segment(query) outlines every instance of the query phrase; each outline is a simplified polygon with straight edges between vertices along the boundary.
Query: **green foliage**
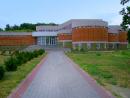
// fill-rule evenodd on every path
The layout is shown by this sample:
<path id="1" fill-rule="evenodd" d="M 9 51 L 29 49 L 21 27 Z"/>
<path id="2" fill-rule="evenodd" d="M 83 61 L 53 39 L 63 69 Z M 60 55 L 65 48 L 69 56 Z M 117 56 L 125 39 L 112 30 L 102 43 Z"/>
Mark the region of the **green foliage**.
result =
<path id="1" fill-rule="evenodd" d="M 35 57 L 39 57 L 38 56 L 43 54 L 44 52 L 45 54 L 45 50 L 43 49 L 39 49 L 41 50 L 36 50 L 32 52 L 17 52 L 15 55 L 17 59 L 18 65 L 19 65 L 23 64 L 32 59 Z"/>
<path id="2" fill-rule="evenodd" d="M 128 38 L 128 42 L 130 43 L 130 29 L 129 29 L 127 34 Z"/>
<path id="3" fill-rule="evenodd" d="M 54 26 L 58 24 L 52 23 L 47 24 L 45 23 L 39 23 L 35 24 L 29 23 L 23 23 L 18 26 L 18 25 L 11 26 L 8 24 L 6 25 L 5 30 L 5 31 L 9 31 L 22 32 L 22 31 L 25 32 L 26 31 L 27 32 L 31 32 L 36 30 L 36 26 L 41 25 L 45 25 Z"/>
<path id="4" fill-rule="evenodd" d="M 16 58 L 12 57 L 11 57 L 7 59 L 4 63 L 6 67 L 6 70 L 9 71 L 16 71 L 17 69 L 17 63 L 15 62 L 17 62 Z"/>
<path id="5" fill-rule="evenodd" d="M 0 27 L 0 32 L 3 31 L 2 27 L 1 29 Z"/>
<path id="6" fill-rule="evenodd" d="M 126 51 L 107 52 L 84 52 L 86 53 L 78 52 L 70 52 L 66 54 L 73 59 L 77 64 L 79 64 L 82 69 L 83 69 L 95 78 L 99 83 L 104 84 L 108 84 L 117 85 L 123 87 L 130 87 L 130 82 L 129 84 L 130 78 L 130 74 L 129 76 L 130 70 L 130 51 L 128 50 L 124 50 Z M 98 56 L 101 55 L 100 57 Z M 99 53 L 101 54 L 98 54 Z"/>
<path id="7" fill-rule="evenodd" d="M 5 71 L 3 66 L 0 66 L 0 80 L 4 77 Z"/>
<path id="8" fill-rule="evenodd" d="M 128 35 L 127 33 L 128 37 L 127 37 L 129 44 L 130 42 L 130 6 L 126 6 L 128 7 L 122 9 L 120 12 L 121 15 L 123 15 L 123 20 L 121 24 L 122 28 L 127 31 L 128 31 Z M 121 0 L 121 4 L 124 5 L 130 1 L 130 0 Z"/>
<path id="9" fill-rule="evenodd" d="M 35 58 L 26 63 L 21 66 L 18 67 L 17 71 L 11 72 L 6 72 L 6 74 L 3 79 L 4 80 L 0 80 L 0 98 L 7 98 L 7 96 L 11 93 L 13 89 L 17 87 L 20 82 L 33 70 L 36 66 L 43 58 L 46 54 L 44 54 L 42 55 L 37 58 Z M 0 56 L 0 60 L 2 57 L 3 56 Z M 7 59 L 7 58 L 8 57 L 4 58 Z M 2 66 L 4 66 L 3 64 Z"/>
<path id="10" fill-rule="evenodd" d="M 34 57 L 38 57 L 39 54 L 38 53 L 36 49 L 33 53 Z"/>
<path id="11" fill-rule="evenodd" d="M 80 52 L 84 52 L 86 51 L 82 48 L 81 47 Z"/>
<path id="12" fill-rule="evenodd" d="M 41 55 L 46 52 L 45 51 L 44 49 L 39 49 L 38 52 L 39 55 Z"/>
<path id="13" fill-rule="evenodd" d="M 97 52 L 96 54 L 97 56 L 101 56 L 101 53 Z"/>
<path id="14" fill-rule="evenodd" d="M 95 75 L 101 78 L 105 78 L 108 79 L 113 77 L 113 76 L 110 72 L 104 71 L 100 71 L 100 68 L 99 70 L 98 65 L 90 65 L 86 66 L 89 73 L 93 75 Z"/>
<path id="15" fill-rule="evenodd" d="M 130 0 L 121 0 L 120 4 L 121 3 L 123 5 L 124 5 L 130 1 Z"/>
<path id="16" fill-rule="evenodd" d="M 9 58 L 5 61 L 6 69 L 8 71 L 13 71 L 17 70 L 17 66 L 19 66 L 27 62 L 28 61 L 29 61 L 35 57 L 39 57 L 38 56 L 43 54 L 44 52 L 45 54 L 45 50 L 41 49 L 40 50 L 36 50 L 32 52 L 17 52 L 19 51 L 15 52 L 15 55 L 14 56 Z"/>

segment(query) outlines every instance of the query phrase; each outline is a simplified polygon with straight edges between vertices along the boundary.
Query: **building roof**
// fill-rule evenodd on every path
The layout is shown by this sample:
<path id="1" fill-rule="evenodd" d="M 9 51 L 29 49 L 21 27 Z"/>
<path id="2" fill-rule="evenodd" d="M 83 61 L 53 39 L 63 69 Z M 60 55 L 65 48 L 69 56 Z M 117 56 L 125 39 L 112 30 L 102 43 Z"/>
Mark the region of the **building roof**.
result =
<path id="1" fill-rule="evenodd" d="M 32 32 L 32 36 L 36 37 L 39 36 L 57 36 L 58 32 Z"/>
<path id="2" fill-rule="evenodd" d="M 46 26 L 42 25 L 40 26 L 36 26 L 36 31 L 41 31 L 46 30 L 44 31 L 50 30 L 54 30 L 52 31 L 58 30 L 58 27 L 60 26 Z"/>
<path id="3" fill-rule="evenodd" d="M 119 33 L 119 30 L 123 30 L 121 28 L 121 26 L 117 25 L 112 25 L 108 26 L 108 32 L 111 33 Z"/>
<path id="4" fill-rule="evenodd" d="M 62 27 L 67 26 L 65 25 L 70 25 L 71 23 L 72 27 L 72 28 L 80 26 L 103 26 L 107 27 L 108 26 L 108 22 L 104 21 L 101 19 L 72 19 L 60 25 Z"/>
<path id="5" fill-rule="evenodd" d="M 8 35 L 6 36 L 12 35 L 16 35 L 20 36 L 27 35 L 32 35 L 32 33 L 30 32 L 0 32 L 1 37 L 3 35 L 4 36 Z"/>

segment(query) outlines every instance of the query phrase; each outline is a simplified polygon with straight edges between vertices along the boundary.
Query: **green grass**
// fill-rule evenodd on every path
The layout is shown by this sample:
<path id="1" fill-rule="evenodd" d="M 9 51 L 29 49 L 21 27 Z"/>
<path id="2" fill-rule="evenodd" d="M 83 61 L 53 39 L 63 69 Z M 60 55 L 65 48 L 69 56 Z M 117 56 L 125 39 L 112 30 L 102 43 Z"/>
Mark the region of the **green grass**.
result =
<path id="1" fill-rule="evenodd" d="M 4 64 L 4 60 L 8 58 L 9 56 L 0 55 L 0 65 L 3 65 Z"/>
<path id="2" fill-rule="evenodd" d="M 130 49 L 130 44 L 128 44 L 128 49 Z"/>
<path id="3" fill-rule="evenodd" d="M 21 66 L 19 66 L 17 71 L 13 72 L 6 72 L 4 77 L 1 81 L 0 79 L 0 98 L 5 98 L 11 93 L 12 89 L 16 88 L 21 81 L 26 77 L 29 72 L 31 72 L 31 71 L 41 60 L 45 55 L 46 54 L 43 55 L 33 59 L 25 64 L 24 64 Z M 2 56 L 0 56 L 0 63 L 2 64 L 4 60 L 6 57 Z"/>
<path id="4" fill-rule="evenodd" d="M 118 51 L 114 52 L 94 52 L 78 53 L 74 53 L 70 52 L 66 54 L 72 59 L 78 64 L 79 64 L 82 69 L 83 69 L 96 79 L 99 83 L 105 86 L 106 84 L 110 84 L 115 85 L 122 87 L 126 87 L 130 88 L 130 51 Z"/>

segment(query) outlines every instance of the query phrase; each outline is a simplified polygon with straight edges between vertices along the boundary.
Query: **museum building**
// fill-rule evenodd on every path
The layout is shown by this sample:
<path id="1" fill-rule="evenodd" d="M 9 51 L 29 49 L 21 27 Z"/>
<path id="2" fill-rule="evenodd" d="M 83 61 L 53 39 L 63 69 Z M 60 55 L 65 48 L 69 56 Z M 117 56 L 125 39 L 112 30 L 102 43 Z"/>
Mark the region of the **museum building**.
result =
<path id="1" fill-rule="evenodd" d="M 127 37 L 127 32 L 122 30 L 120 26 L 116 25 L 112 25 L 110 26 L 109 27 L 108 22 L 104 21 L 101 19 L 72 19 L 62 24 L 57 25 L 53 26 L 46 26 L 42 25 L 40 26 L 36 26 L 36 31 L 34 32 L 0 32 L 0 46 L 22 46 L 39 45 L 45 47 L 57 47 L 66 48 L 81 49 L 81 48 L 89 50 L 98 50 L 117 49 L 126 49 L 128 44 Z"/>

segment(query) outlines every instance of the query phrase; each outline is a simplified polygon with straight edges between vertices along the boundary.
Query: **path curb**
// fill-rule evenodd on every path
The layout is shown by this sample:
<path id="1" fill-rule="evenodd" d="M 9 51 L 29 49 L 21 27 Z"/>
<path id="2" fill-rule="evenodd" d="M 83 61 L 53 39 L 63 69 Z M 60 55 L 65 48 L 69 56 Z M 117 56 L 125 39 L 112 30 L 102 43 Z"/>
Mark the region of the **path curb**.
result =
<path id="1" fill-rule="evenodd" d="M 36 65 L 36 66 L 27 76 L 18 86 L 18 87 L 15 88 L 12 92 L 7 98 L 21 98 L 21 97 L 27 89 L 33 80 L 37 73 L 41 67 L 43 63 L 44 63 L 47 58 L 48 55 L 46 55 L 40 62 L 40 63 Z"/>
<path id="2" fill-rule="evenodd" d="M 102 98 L 115 98 L 111 93 L 102 86 L 97 83 L 96 80 L 95 80 L 86 72 L 82 69 L 80 68 L 78 64 L 74 63 L 74 61 L 67 56 L 66 56 L 69 61 L 72 65 L 74 65 L 75 68 L 85 79 L 98 93 Z"/>

